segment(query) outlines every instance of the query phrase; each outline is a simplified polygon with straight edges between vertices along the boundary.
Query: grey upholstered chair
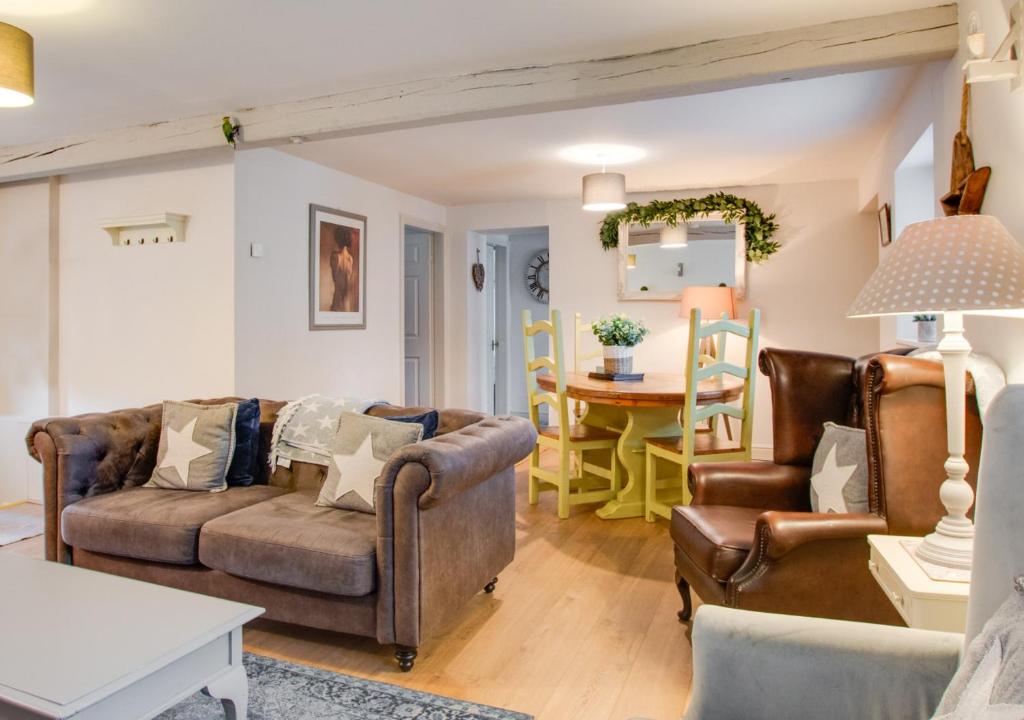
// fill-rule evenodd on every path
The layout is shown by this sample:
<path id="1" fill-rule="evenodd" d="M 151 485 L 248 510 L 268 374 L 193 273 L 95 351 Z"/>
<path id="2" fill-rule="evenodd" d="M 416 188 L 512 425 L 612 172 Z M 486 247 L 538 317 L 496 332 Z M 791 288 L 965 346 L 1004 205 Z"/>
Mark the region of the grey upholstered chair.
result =
<path id="1" fill-rule="evenodd" d="M 992 403 L 986 415 L 976 510 L 975 562 L 968 606 L 968 622 L 966 635 L 842 621 L 754 612 L 704 605 L 696 615 L 692 638 L 694 659 L 693 695 L 685 720 L 780 720 L 824 718 L 831 720 L 912 720 L 931 716 L 956 669 L 960 653 L 1011 592 L 1013 578 L 1024 573 L 1024 533 L 1020 520 L 1024 515 L 1024 475 L 1024 385 L 1007 386 Z"/>

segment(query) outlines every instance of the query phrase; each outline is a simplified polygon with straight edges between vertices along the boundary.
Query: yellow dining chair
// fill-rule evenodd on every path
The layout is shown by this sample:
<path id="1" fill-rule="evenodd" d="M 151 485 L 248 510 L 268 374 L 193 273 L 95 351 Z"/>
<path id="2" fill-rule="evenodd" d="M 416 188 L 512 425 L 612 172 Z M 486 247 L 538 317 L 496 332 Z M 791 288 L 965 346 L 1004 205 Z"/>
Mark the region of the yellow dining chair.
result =
<path id="1" fill-rule="evenodd" d="M 577 312 L 574 316 L 575 324 L 574 347 L 574 373 L 586 373 L 590 371 L 585 364 L 589 361 L 603 356 L 603 350 L 593 335 L 592 324 L 583 322 L 581 313 Z M 574 400 L 574 410 L 577 423 L 583 416 L 585 407 L 582 401 Z M 595 347 L 588 351 L 584 349 L 586 337 L 590 339 Z"/>
<path id="2" fill-rule="evenodd" d="M 618 434 L 610 430 L 571 423 L 564 368 L 561 316 L 558 310 L 551 311 L 551 319 L 533 321 L 530 311 L 524 310 L 522 316 L 527 392 L 530 419 L 538 430 L 538 440 L 531 454 L 529 474 L 529 503 L 537 504 L 541 490 L 557 490 L 558 517 L 568 518 L 570 505 L 603 502 L 613 499 L 620 489 L 620 470 L 617 455 Z M 544 447 L 556 450 L 558 457 L 558 471 L 540 468 L 541 451 Z M 609 453 L 609 467 L 583 462 L 583 452 L 604 451 Z M 537 376 L 544 369 L 555 378 L 556 392 L 545 392 L 538 386 Z M 558 426 L 543 426 L 540 421 L 540 408 L 546 404 L 558 419 Z M 534 343 L 538 335 L 547 335 L 549 339 L 549 356 L 537 356 Z M 579 474 L 574 476 L 570 469 L 570 459 L 574 453 L 579 455 Z"/>
<path id="3" fill-rule="evenodd" d="M 689 503 L 690 495 L 687 485 L 687 470 L 691 462 L 718 462 L 732 460 L 750 460 L 756 372 L 755 365 L 758 349 L 760 313 L 757 309 L 751 311 L 746 324 L 723 318 L 703 325 L 700 308 L 692 308 L 690 315 L 690 329 L 687 356 L 685 401 L 682 414 L 682 436 L 645 439 L 646 480 L 645 489 L 645 518 L 652 523 L 657 515 L 670 519 L 672 505 Z M 738 407 L 720 402 L 698 406 L 698 388 L 701 382 L 715 379 L 722 383 L 726 374 L 742 380 L 742 405 Z M 746 339 L 745 365 L 741 367 L 724 360 L 725 337 L 728 333 Z M 740 422 L 739 442 L 722 440 L 718 435 L 715 419 L 720 416 L 737 418 Z M 667 479 L 658 479 L 657 474 L 658 459 L 680 466 L 680 472 Z M 701 354 L 701 340 L 719 334 L 716 357 Z M 709 426 L 702 428 L 698 425 L 709 420 Z"/>

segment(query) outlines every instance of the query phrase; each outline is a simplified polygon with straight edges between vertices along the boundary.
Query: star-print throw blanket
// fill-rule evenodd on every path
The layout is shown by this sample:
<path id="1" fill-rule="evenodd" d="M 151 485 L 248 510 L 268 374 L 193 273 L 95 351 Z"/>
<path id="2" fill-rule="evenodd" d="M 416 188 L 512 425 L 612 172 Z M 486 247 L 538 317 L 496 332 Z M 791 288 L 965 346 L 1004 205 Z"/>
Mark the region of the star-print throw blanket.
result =
<path id="1" fill-rule="evenodd" d="M 283 467 L 289 467 L 294 460 L 326 466 L 330 464 L 329 444 L 337 430 L 342 411 L 362 413 L 381 402 L 347 398 L 336 398 L 315 394 L 300 398 L 284 406 L 278 414 L 272 437 L 272 448 L 269 459 L 272 473 L 280 463 Z"/>

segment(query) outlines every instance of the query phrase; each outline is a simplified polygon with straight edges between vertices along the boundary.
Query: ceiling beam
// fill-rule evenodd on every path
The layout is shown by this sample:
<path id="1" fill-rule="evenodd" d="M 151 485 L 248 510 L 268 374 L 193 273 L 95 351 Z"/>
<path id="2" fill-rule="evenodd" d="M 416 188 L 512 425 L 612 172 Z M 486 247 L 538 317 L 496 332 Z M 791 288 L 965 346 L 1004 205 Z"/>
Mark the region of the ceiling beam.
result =
<path id="1" fill-rule="evenodd" d="M 957 6 L 947 5 L 704 42 L 656 51 L 562 63 L 504 68 L 391 83 L 307 99 L 228 111 L 242 125 L 241 146 L 275 145 L 297 136 L 310 140 L 457 121 L 632 102 L 915 63 L 953 57 L 959 42 Z M 0 180 L 13 180 L 106 166 L 127 161 L 227 147 L 221 129 L 222 112 L 0 149 Z"/>

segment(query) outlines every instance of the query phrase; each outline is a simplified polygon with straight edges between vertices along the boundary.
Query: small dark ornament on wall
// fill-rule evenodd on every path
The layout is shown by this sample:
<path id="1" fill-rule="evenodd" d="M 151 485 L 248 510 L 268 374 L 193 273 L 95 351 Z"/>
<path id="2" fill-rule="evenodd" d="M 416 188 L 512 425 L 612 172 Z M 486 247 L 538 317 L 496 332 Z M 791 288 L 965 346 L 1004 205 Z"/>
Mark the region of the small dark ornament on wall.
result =
<path id="1" fill-rule="evenodd" d="M 472 265 L 471 274 L 474 285 L 478 291 L 482 291 L 484 287 L 485 275 L 485 267 L 480 261 L 480 252 L 478 248 L 477 253 L 477 261 Z"/>

